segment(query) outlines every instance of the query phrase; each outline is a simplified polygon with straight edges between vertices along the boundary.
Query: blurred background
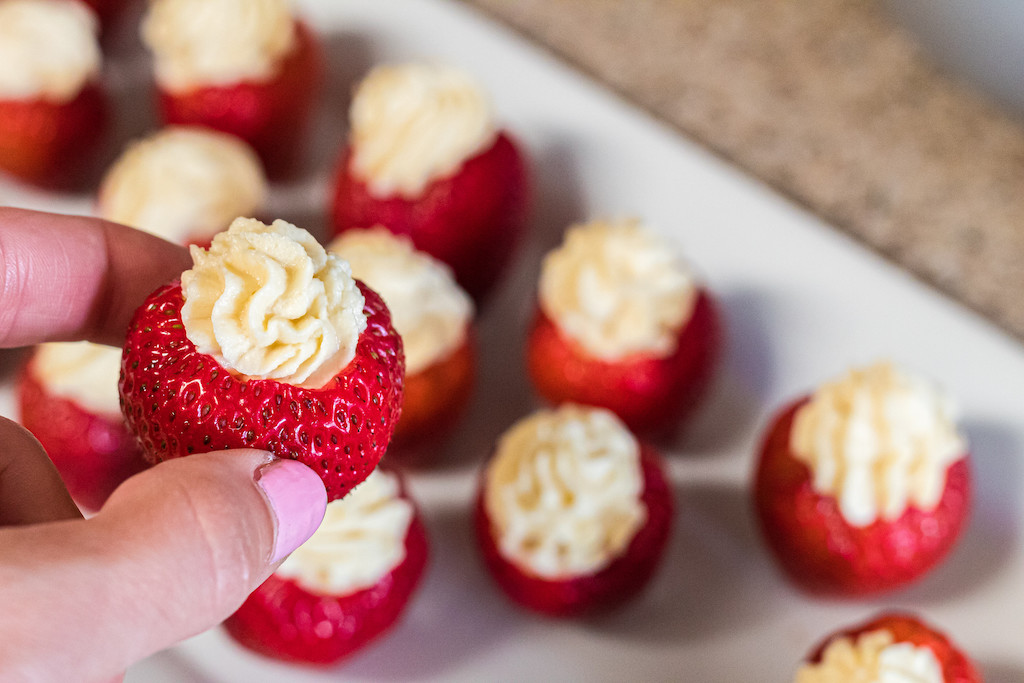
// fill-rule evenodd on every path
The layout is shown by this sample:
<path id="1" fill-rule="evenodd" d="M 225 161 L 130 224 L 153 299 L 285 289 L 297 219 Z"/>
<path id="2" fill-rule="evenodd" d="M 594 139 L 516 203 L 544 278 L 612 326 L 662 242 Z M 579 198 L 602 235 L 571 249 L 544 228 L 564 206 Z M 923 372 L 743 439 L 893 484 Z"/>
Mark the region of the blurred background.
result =
<path id="1" fill-rule="evenodd" d="M 466 0 L 543 44 L 572 63 L 851 235 L 1024 338 L 1024 252 L 1024 4 L 1017 0 L 824 0 L 813 2 L 731 0 Z"/>

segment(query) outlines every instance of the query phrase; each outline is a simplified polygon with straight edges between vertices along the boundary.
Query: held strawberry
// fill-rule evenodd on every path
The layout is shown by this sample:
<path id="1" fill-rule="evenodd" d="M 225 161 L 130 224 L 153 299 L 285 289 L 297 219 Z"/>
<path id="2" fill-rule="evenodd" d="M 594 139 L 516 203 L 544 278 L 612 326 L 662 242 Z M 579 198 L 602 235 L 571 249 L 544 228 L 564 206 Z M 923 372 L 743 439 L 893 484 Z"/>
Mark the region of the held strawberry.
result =
<path id="1" fill-rule="evenodd" d="M 406 373 L 402 414 L 388 458 L 391 463 L 425 465 L 438 453 L 437 442 L 453 427 L 465 408 L 472 392 L 476 363 L 476 347 L 473 326 L 473 304 L 468 295 L 456 284 L 448 267 L 413 247 L 410 240 L 380 228 L 348 230 L 330 244 L 329 249 L 350 263 L 354 276 L 376 290 L 385 300 L 397 331 L 402 336 L 406 362 Z"/>
<path id="2" fill-rule="evenodd" d="M 331 665 L 345 659 L 383 635 L 400 619 L 421 579 L 429 555 L 426 531 L 412 501 L 405 493 L 397 474 L 378 469 L 344 499 L 329 504 L 322 526 L 265 581 L 224 624 L 228 633 L 243 646 L 269 657 L 302 664 Z"/>
<path id="3" fill-rule="evenodd" d="M 37 348 L 18 378 L 18 394 L 21 423 L 38 439 L 55 465 L 72 497 L 79 506 L 91 511 L 98 510 L 117 486 L 127 478 L 145 468 L 146 464 L 134 437 L 126 426 L 118 406 L 117 385 L 121 354 L 119 349 L 84 342 L 43 344 Z"/>
<path id="4" fill-rule="evenodd" d="M 508 134 L 497 128 L 483 92 L 464 72 L 444 65 L 408 64 L 375 68 L 359 86 L 351 108 L 352 139 L 339 157 L 331 214 L 334 233 L 380 225 L 399 235 L 407 235 L 418 249 L 451 266 L 459 283 L 479 304 L 508 267 L 525 231 L 529 193 L 527 171 L 519 147 Z"/>
<path id="5" fill-rule="evenodd" d="M 835 681 L 862 681 L 912 680 L 916 683 L 981 683 L 982 678 L 968 657 L 946 636 L 913 615 L 898 613 L 884 613 L 863 624 L 842 630 L 830 636 L 814 650 L 797 672 L 793 683 L 831 683 Z"/>
<path id="6" fill-rule="evenodd" d="M 78 189 L 95 169 L 109 123 L 109 107 L 106 93 L 99 80 L 102 59 L 96 33 L 96 20 L 89 9 L 75 0 L 7 0 L 0 4 L 0 114 L 0 169 L 26 182 L 48 189 Z"/>
<path id="7" fill-rule="evenodd" d="M 962 530 L 969 511 L 971 482 L 966 445 L 955 429 L 948 403 L 929 385 L 884 363 L 851 373 L 785 408 L 775 419 L 765 439 L 754 480 L 755 511 L 768 546 L 789 577 L 802 588 L 815 593 L 852 596 L 878 593 L 900 588 L 924 576 L 950 552 Z"/>
<path id="8" fill-rule="evenodd" d="M 553 404 L 567 401 L 603 407 L 615 412 L 633 431 L 650 438 L 670 438 L 704 397 L 718 362 L 722 334 L 717 309 L 709 293 L 697 285 L 686 264 L 671 245 L 633 220 L 613 223 L 595 222 L 570 228 L 562 246 L 546 256 L 542 266 L 537 309 L 527 339 L 526 357 L 529 375 L 537 392 Z"/>
<path id="9" fill-rule="evenodd" d="M 143 37 L 154 54 L 159 108 L 165 124 L 200 125 L 234 135 L 250 144 L 261 159 L 269 177 L 276 179 L 292 176 L 298 169 L 315 103 L 322 86 L 324 66 L 318 38 L 307 25 L 293 17 L 287 0 L 154 0 L 143 24 Z"/>
<path id="10" fill-rule="evenodd" d="M 308 233 L 280 220 L 269 227 L 251 219 L 237 219 L 228 230 L 215 236 L 208 252 L 193 246 L 194 267 L 180 281 L 156 290 L 136 313 L 129 328 L 123 356 L 120 386 L 122 411 L 151 462 L 205 451 L 239 447 L 261 448 L 303 462 L 321 474 L 330 500 L 342 497 L 374 468 L 388 446 L 400 414 L 404 369 L 401 339 L 393 329 L 387 308 L 377 294 L 351 277 L 348 264 L 325 251 Z"/>
<path id="11" fill-rule="evenodd" d="M 674 506 L 671 489 L 656 450 L 638 443 L 615 416 L 606 410 L 567 405 L 553 411 L 540 411 L 516 424 L 501 437 L 495 454 L 483 473 L 475 509 L 475 530 L 483 562 L 498 585 L 513 602 L 547 616 L 568 617 L 613 608 L 636 596 L 651 579 L 664 553 L 671 530 Z"/>

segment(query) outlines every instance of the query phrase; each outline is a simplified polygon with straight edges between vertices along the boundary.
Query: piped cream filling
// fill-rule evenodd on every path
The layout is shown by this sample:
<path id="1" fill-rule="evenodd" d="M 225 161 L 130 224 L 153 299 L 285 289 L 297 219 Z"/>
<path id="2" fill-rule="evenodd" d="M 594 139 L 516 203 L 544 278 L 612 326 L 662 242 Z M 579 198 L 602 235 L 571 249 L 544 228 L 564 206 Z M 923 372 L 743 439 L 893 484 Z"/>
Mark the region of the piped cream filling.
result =
<path id="1" fill-rule="evenodd" d="M 293 579 L 307 590 L 321 594 L 346 595 L 374 586 L 406 558 L 405 539 L 414 514 L 413 505 L 401 496 L 397 476 L 377 469 L 370 476 L 345 497 L 328 504 L 324 519 L 317 531 L 285 560 L 275 573 L 279 576 Z"/>
<path id="2" fill-rule="evenodd" d="M 74 99 L 89 82 L 98 78 L 102 59 L 97 37 L 98 23 L 95 16 L 87 6 L 75 0 L 4 0 L 0 5 L 0 99 L 43 99 L 58 103 L 66 103 Z"/>
<path id="3" fill-rule="evenodd" d="M 540 308 L 561 332 L 595 357 L 612 362 L 638 353 L 664 358 L 676 350 L 679 331 L 690 318 L 696 298 L 697 288 L 688 266 L 669 242 L 633 220 L 608 223 L 601 221 L 570 227 L 562 245 L 548 254 L 543 260 L 539 288 Z"/>
<path id="4" fill-rule="evenodd" d="M 827 646 L 819 663 L 803 665 L 797 673 L 793 683 L 944 683 L 944 677 L 940 663 L 931 649 L 904 642 L 896 643 L 890 631 L 883 629 L 862 634 L 855 640 L 848 638 L 838 638 Z"/>
<path id="5" fill-rule="evenodd" d="M 414 374 L 447 357 L 464 343 L 473 313 L 473 304 L 469 297 L 456 283 L 451 271 L 446 265 L 413 247 L 410 240 L 379 227 L 372 229 L 354 229 L 345 231 L 328 248 L 350 263 L 354 277 L 364 282 L 381 295 L 391 314 L 394 327 L 403 339 L 407 373 Z"/>
<path id="6" fill-rule="evenodd" d="M 39 345 L 32 360 L 32 372 L 35 378 L 53 395 L 73 402 L 86 411 L 100 416 L 120 416 L 118 384 L 122 354 L 121 349 L 87 342 L 55 342 Z"/>
<path id="7" fill-rule="evenodd" d="M 554 410 L 539 411 L 515 424 L 500 438 L 496 452 L 485 473 L 484 501 L 499 552 L 508 560 L 541 578 L 558 579 L 596 573 L 624 552 L 648 516 L 642 500 L 643 480 L 638 441 L 614 415 L 607 410 L 566 405 Z"/>
<path id="8" fill-rule="evenodd" d="M 865 527 L 878 519 L 895 520 L 911 505 L 927 511 L 938 505 L 945 488 L 948 467 L 966 455 L 966 444 L 956 429 L 953 406 L 948 398 L 925 381 L 901 372 L 889 363 L 879 363 L 865 369 L 852 371 L 843 377 L 820 388 L 795 416 L 790 443 L 793 455 L 811 469 L 813 490 L 836 498 L 841 514 L 852 526 Z"/>
<path id="9" fill-rule="evenodd" d="M 430 182 L 453 175 L 464 162 L 490 146 L 497 135 L 489 102 L 481 89 L 466 73 L 453 67 L 439 64 L 407 64 L 376 67 L 358 87 L 350 111 L 353 158 L 351 168 L 355 175 L 366 183 L 373 196 L 385 198 L 397 195 L 409 199 L 418 198 Z"/>
<path id="10" fill-rule="evenodd" d="M 267 184 L 259 161 L 252 149 L 236 137 L 202 128 L 169 127 L 131 145 L 108 171 L 100 187 L 98 205 L 100 215 L 107 219 L 151 232 L 173 242 L 202 241 L 227 228 L 235 217 L 255 214 L 263 204 L 267 195 Z"/>
<path id="11" fill-rule="evenodd" d="M 179 92 L 206 86 L 225 86 L 247 81 L 263 82 L 274 77 L 282 60 L 289 54 L 296 42 L 296 26 L 288 0 L 151 0 L 142 28 L 143 39 L 154 54 L 157 81 L 166 89 Z"/>
<path id="12" fill-rule="evenodd" d="M 226 232 L 216 234 L 208 251 L 195 246 L 191 247 L 194 266 L 180 277 L 184 299 L 181 313 L 186 335 L 199 351 L 213 356 L 223 367 L 247 378 L 265 378 L 309 388 L 320 388 L 350 363 L 367 320 L 363 312 L 364 298 L 351 274 L 348 263 L 326 251 L 309 233 L 279 219 L 269 226 L 251 218 L 237 218 Z"/>

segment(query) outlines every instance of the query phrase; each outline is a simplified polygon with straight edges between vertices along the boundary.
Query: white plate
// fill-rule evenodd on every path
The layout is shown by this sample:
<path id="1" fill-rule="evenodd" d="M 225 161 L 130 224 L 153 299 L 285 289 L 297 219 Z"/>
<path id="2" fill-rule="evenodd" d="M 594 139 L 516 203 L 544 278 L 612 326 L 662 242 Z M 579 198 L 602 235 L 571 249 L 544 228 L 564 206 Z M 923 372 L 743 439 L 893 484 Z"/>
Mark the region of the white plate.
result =
<path id="1" fill-rule="evenodd" d="M 1024 354 L 1020 346 L 974 314 L 946 300 L 788 202 L 508 32 L 449 0 L 307 0 L 302 8 L 328 42 L 332 84 L 317 135 L 316 178 L 275 192 L 276 213 L 322 230 L 327 177 L 341 138 L 351 82 L 380 61 L 439 58 L 467 67 L 486 84 L 506 125 L 525 143 L 536 173 L 537 207 L 532 238 L 501 294 L 482 319 L 483 364 L 480 387 L 464 429 L 446 448 L 449 464 L 439 471 L 412 477 L 412 492 L 423 504 L 433 545 L 431 568 L 403 621 L 387 638 L 337 669 L 323 672 L 277 664 L 245 653 L 216 629 L 135 666 L 129 681 L 589 680 L 786 681 L 809 648 L 825 633 L 891 607 L 910 608 L 946 630 L 980 663 L 991 683 L 1024 680 L 1024 623 L 1013 606 L 1024 605 L 1024 552 L 1021 547 Z M 583 621 L 552 621 L 529 615 L 508 605 L 479 566 L 470 534 L 469 503 L 477 467 L 499 432 L 535 405 L 522 370 L 521 345 L 541 253 L 557 243 L 566 224 L 589 217 L 636 215 L 679 241 L 723 304 L 730 338 L 723 371 L 713 396 L 686 438 L 669 455 L 679 501 L 676 529 L 663 567 L 643 597 L 610 617 Z M 914 588 L 875 601 L 810 600 L 784 582 L 757 537 L 749 509 L 748 481 L 761 431 L 779 405 L 848 368 L 886 356 L 940 380 L 959 401 L 975 457 L 977 505 L 967 534 L 949 561 Z M 3 184 L 0 202 L 70 211 L 89 209 L 87 199 L 63 201 Z M 119 75 L 128 82 L 134 70 L 122 66 Z"/>

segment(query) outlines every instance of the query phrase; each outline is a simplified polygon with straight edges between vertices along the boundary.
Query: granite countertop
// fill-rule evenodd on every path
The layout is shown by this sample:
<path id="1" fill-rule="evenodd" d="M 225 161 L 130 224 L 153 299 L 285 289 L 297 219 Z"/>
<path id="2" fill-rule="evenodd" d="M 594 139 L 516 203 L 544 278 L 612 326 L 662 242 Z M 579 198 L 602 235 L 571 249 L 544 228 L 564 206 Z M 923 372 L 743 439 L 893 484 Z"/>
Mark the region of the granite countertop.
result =
<path id="1" fill-rule="evenodd" d="M 465 0 L 541 44 L 626 97 L 885 256 L 1024 339 L 1024 214 L 1024 122 L 936 67 L 907 34 L 898 29 L 873 0 L 822 0 L 812 3 L 731 0 Z"/>

